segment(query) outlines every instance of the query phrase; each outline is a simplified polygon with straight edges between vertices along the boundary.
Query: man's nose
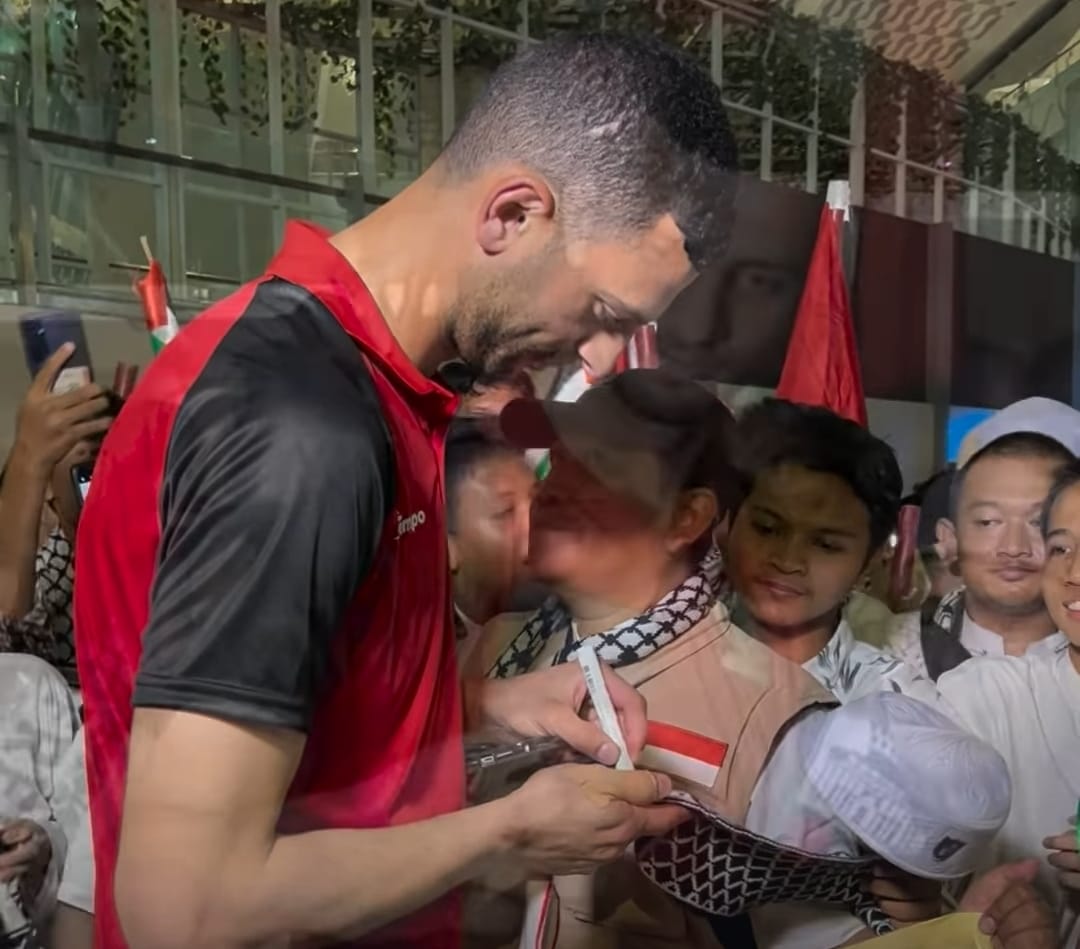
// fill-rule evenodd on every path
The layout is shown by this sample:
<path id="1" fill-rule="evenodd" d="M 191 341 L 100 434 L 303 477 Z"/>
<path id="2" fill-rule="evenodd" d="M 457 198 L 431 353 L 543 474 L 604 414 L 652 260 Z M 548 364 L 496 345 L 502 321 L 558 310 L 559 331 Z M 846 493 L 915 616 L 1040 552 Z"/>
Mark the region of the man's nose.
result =
<path id="1" fill-rule="evenodd" d="M 1033 536 L 1034 530 L 1026 522 L 1010 522 L 1007 526 L 1001 553 L 1007 556 L 1018 557 L 1029 557 L 1033 555 L 1036 542 Z"/>
<path id="2" fill-rule="evenodd" d="M 604 378 L 612 373 L 620 356 L 627 346 L 627 339 L 621 335 L 605 332 L 595 334 L 579 346 L 578 353 L 585 369 L 593 378 Z"/>

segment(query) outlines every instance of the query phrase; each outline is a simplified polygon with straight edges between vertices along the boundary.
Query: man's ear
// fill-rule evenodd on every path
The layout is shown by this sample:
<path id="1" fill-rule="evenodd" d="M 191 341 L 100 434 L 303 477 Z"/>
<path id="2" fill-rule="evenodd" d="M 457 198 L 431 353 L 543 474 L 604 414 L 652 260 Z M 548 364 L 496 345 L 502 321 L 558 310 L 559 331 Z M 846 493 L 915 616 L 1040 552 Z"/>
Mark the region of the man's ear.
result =
<path id="1" fill-rule="evenodd" d="M 477 230 L 477 242 L 486 254 L 493 256 L 504 252 L 520 237 L 538 229 L 537 225 L 553 220 L 555 209 L 554 195 L 544 180 L 537 175 L 521 174 L 498 181 L 488 192 L 481 207 Z"/>
<path id="2" fill-rule="evenodd" d="M 958 558 L 958 544 L 956 528 L 953 522 L 947 518 L 939 518 L 935 525 L 935 540 L 934 549 L 935 553 L 944 566 L 948 568 L 955 564 Z"/>
<path id="3" fill-rule="evenodd" d="M 668 533 L 668 548 L 671 553 L 675 553 L 694 544 L 711 529 L 717 517 L 718 511 L 717 499 L 714 493 L 707 489 L 699 488 L 683 492 L 676 505 Z"/>

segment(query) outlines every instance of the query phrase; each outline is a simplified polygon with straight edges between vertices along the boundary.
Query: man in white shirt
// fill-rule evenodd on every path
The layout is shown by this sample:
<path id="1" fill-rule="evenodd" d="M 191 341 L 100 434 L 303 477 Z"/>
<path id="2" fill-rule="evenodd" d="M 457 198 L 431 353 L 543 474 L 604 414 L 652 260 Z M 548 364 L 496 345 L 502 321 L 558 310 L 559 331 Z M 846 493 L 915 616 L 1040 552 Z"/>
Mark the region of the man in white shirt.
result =
<path id="1" fill-rule="evenodd" d="M 1062 641 L 1043 603 L 1040 585 L 1044 556 L 1039 521 L 1042 506 L 1057 471 L 1076 457 L 1080 447 L 1080 412 L 1050 399 L 1035 398 L 1010 405 L 974 429 L 963 444 L 951 490 L 950 516 L 937 522 L 939 542 L 963 580 L 963 588 L 944 598 L 930 621 L 923 624 L 917 640 L 909 633 L 908 642 L 891 643 L 892 650 L 934 679 L 972 656 L 1022 655 L 1033 646 L 1054 650 Z"/>
<path id="2" fill-rule="evenodd" d="M 33 930 L 43 931 L 54 911 L 67 851 L 67 840 L 57 820 L 60 764 L 73 739 L 79 721 L 74 700 L 62 676 L 43 660 L 27 655 L 0 653 L 0 947 L 33 946 Z"/>
<path id="3" fill-rule="evenodd" d="M 1080 847 L 1075 826 L 1070 824 L 1080 798 L 1080 543 L 1080 463 L 1075 462 L 1064 470 L 1047 498 L 1044 521 L 1046 561 L 1041 588 L 1049 614 L 1064 634 L 1055 649 L 1029 650 L 1025 655 L 976 658 L 941 677 L 938 683 L 944 700 L 953 708 L 957 719 L 973 732 L 994 746 L 1008 763 L 1013 782 L 1013 807 L 987 858 L 986 865 L 1035 856 L 1045 858 L 1036 884 L 1059 913 L 1065 949 L 1080 947 Z"/>

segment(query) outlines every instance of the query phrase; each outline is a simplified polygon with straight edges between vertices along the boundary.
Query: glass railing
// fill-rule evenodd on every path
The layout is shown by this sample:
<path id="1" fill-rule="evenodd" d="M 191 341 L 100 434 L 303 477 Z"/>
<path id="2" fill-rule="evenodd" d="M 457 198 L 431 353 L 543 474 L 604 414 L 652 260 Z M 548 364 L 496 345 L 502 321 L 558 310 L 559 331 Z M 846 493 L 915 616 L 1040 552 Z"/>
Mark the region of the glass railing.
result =
<path id="1" fill-rule="evenodd" d="M 429 164 L 492 70 L 521 46 L 565 29 L 656 29 L 703 61 L 721 87 L 738 138 L 742 171 L 764 180 L 820 195 L 831 180 L 848 180 L 853 204 L 920 222 L 951 224 L 957 231 L 1056 256 L 1072 256 L 1073 194 L 1061 186 L 1063 157 L 1001 109 L 977 108 L 938 81 L 859 46 L 849 35 L 735 0 L 667 5 L 544 3 L 491 4 L 483 23 L 452 1 L 446 7 L 412 0 L 360 0 L 327 8 L 285 0 L 250 3 L 123 0 L 99 9 L 98 44 L 80 33 L 59 0 L 7 5 L 0 19 L 0 113 L 4 183 L 19 179 L 27 194 L 12 202 L 0 252 L 0 279 L 18 280 L 18 229 L 26 229 L 35 248 L 32 275 L 40 283 L 109 288 L 128 279 L 125 269 L 142 265 L 138 239 L 145 233 L 170 271 L 175 293 L 200 302 L 259 272 L 289 215 L 300 214 L 334 227 L 401 189 Z M 27 134 L 14 135 L 20 114 Z"/>

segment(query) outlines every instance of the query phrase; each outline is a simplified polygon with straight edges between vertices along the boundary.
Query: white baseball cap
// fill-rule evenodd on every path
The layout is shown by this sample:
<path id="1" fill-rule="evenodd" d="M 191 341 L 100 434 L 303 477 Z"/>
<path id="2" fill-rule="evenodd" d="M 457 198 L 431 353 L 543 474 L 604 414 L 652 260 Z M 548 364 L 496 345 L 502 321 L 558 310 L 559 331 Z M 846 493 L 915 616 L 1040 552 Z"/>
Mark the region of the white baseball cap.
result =
<path id="1" fill-rule="evenodd" d="M 957 467 L 962 468 L 968 464 L 974 456 L 994 442 L 1008 435 L 1021 434 L 1037 434 L 1057 442 L 1074 455 L 1080 456 L 1080 411 L 1056 400 L 1040 397 L 1032 397 L 1012 404 L 1000 410 L 973 428 L 963 439 L 957 457 Z"/>
<path id="2" fill-rule="evenodd" d="M 871 694 L 818 717 L 798 735 L 808 782 L 837 817 L 869 848 L 890 863 L 917 876 L 945 880 L 963 877 L 975 869 L 982 851 L 1005 822 L 1011 805 L 1011 784 L 1006 763 L 992 747 L 958 727 L 940 711 L 923 702 L 891 691 Z"/>

